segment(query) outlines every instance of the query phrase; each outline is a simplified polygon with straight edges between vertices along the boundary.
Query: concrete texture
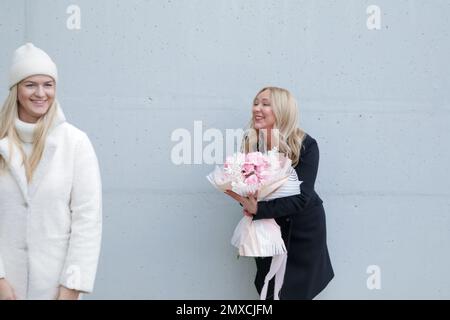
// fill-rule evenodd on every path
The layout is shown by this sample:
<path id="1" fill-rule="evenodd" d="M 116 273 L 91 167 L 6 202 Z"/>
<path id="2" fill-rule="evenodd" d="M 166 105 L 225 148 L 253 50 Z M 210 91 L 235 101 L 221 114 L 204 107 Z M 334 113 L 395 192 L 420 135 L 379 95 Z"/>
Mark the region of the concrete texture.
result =
<path id="1" fill-rule="evenodd" d="M 60 71 L 59 98 L 69 121 L 88 133 L 98 153 L 104 184 L 104 239 L 95 292 L 86 299 L 258 299 L 252 283 L 256 267 L 250 258 L 236 259 L 236 252 L 229 242 L 234 228 L 241 216 L 240 207 L 210 186 L 204 176 L 215 167 L 210 164 L 175 166 L 171 160 L 171 152 L 176 143 L 170 139 L 173 131 L 184 127 L 194 136 L 194 121 L 202 121 L 203 128 L 234 129 L 245 127 L 249 119 L 252 99 L 260 88 L 269 84 L 288 88 L 299 100 L 302 127 L 318 141 L 322 155 L 316 189 L 323 199 L 327 215 L 328 242 L 336 277 L 318 299 L 450 299 L 449 255 L 450 243 L 450 147 L 450 80 L 449 1 L 426 2 L 417 0 L 380 1 L 348 0 L 333 1 L 217 0 L 212 1 L 76 0 L 20 0 L 0 2 L 0 40 L 2 44 L 0 67 L 0 99 L 7 95 L 7 72 L 13 49 L 28 41 L 46 50 L 56 61 Z M 381 8 L 381 30 L 368 30 L 366 8 L 374 3 Z M 73 4 L 81 8 L 81 30 L 70 30 L 66 27 L 68 6 Z M 366 268 L 375 264 L 381 269 L 381 290 L 368 290 Z"/>

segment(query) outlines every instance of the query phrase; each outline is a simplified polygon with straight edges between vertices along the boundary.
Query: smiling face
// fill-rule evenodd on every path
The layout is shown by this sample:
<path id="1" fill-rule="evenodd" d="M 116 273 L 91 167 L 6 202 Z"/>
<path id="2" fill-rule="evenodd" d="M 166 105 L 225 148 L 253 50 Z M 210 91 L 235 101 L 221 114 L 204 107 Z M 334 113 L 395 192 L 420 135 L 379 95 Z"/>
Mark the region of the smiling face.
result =
<path id="1" fill-rule="evenodd" d="M 19 119 L 25 122 L 31 123 L 35 123 L 43 116 L 47 113 L 55 98 L 56 87 L 55 82 L 51 77 L 43 75 L 35 75 L 25 79 L 18 84 L 18 107 Z"/>
<path id="2" fill-rule="evenodd" d="M 271 94 L 270 90 L 265 90 L 258 94 L 254 101 L 252 109 L 253 118 L 253 122 L 254 128 L 258 130 L 261 129 L 273 129 L 275 122 L 275 116 L 273 111 L 271 98 Z"/>

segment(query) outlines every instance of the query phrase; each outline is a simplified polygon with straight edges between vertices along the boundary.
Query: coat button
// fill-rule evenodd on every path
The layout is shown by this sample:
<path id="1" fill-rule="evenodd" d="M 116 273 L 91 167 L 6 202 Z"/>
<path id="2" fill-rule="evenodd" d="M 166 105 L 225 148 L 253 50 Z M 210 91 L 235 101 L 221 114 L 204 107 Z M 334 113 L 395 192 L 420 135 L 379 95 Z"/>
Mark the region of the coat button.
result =
<path id="1" fill-rule="evenodd" d="M 30 207 L 28 206 L 30 205 L 26 202 L 22 204 L 24 205 L 23 206 L 26 208 Z"/>
<path id="2" fill-rule="evenodd" d="M 286 222 L 289 222 L 290 220 L 290 218 L 286 218 Z"/>

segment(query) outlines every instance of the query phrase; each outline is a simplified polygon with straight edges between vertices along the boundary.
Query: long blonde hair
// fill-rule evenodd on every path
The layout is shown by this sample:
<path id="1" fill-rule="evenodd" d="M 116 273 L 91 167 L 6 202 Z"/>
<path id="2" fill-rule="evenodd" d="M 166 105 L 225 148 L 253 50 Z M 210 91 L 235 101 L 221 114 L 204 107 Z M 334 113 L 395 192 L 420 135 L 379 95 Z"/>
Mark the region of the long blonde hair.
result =
<path id="1" fill-rule="evenodd" d="M 279 151 L 291 159 L 294 167 L 299 164 L 302 144 L 305 137 L 306 133 L 298 127 L 298 114 L 299 114 L 297 102 L 293 96 L 288 90 L 276 87 L 265 87 L 258 92 L 255 98 L 261 93 L 267 90 L 270 90 L 272 108 L 275 118 L 274 130 L 278 134 L 272 135 L 272 146 L 277 146 Z M 254 128 L 253 116 L 249 123 L 249 127 L 244 136 L 241 151 L 246 153 L 255 151 L 259 149 L 267 150 L 265 134 L 266 130 L 258 130 Z"/>
<path id="2" fill-rule="evenodd" d="M 47 113 L 37 121 L 33 142 L 33 150 L 29 158 L 25 153 L 15 126 L 15 122 L 18 117 L 18 111 L 19 107 L 18 102 L 18 85 L 16 84 L 11 88 L 8 96 L 6 99 L 0 112 L 0 139 L 7 137 L 9 138 L 10 155 L 10 159 L 4 159 L 0 154 L 0 172 L 5 170 L 13 155 L 12 152 L 12 145 L 16 145 L 22 156 L 28 182 L 32 180 L 33 175 L 42 157 L 44 151 L 46 138 L 57 113 L 58 103 L 56 99 L 50 107 Z"/>

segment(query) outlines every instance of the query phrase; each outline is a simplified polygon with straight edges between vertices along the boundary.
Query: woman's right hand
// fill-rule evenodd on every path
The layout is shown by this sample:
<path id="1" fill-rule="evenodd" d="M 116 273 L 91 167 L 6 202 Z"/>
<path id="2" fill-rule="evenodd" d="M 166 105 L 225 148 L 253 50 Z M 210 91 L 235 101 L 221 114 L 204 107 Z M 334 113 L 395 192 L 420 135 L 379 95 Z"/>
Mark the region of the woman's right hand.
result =
<path id="1" fill-rule="evenodd" d="M 253 218 L 254 214 L 249 213 L 246 209 L 243 209 L 243 214 L 248 217 Z"/>
<path id="2" fill-rule="evenodd" d="M 3 278 L 1 279 L 0 280 L 0 300 L 17 300 L 17 298 L 15 294 L 13 289 L 7 281 L 7 280 Z"/>

